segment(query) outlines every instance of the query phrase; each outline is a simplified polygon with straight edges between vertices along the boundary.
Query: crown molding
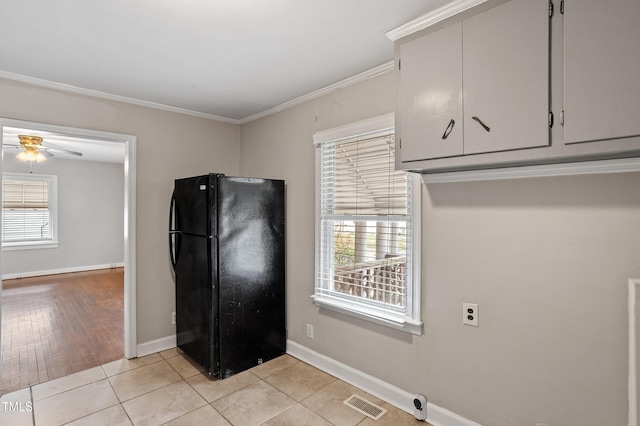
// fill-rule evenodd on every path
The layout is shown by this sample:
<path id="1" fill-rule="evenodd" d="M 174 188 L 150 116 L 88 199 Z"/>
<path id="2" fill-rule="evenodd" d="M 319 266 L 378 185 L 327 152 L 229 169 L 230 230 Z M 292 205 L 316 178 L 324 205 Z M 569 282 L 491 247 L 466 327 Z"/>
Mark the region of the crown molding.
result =
<path id="1" fill-rule="evenodd" d="M 401 38 L 426 28 L 451 17 L 458 14 L 484 3 L 489 0 L 455 0 L 441 7 L 419 17 L 405 24 L 387 32 L 384 34 L 392 41 L 396 41 Z"/>
<path id="2" fill-rule="evenodd" d="M 267 116 L 275 114 L 284 110 L 314 99 L 321 97 L 334 91 L 383 74 L 393 70 L 393 61 L 392 61 L 369 70 L 323 88 L 291 100 L 253 115 L 244 118 L 239 120 L 239 124 L 245 124 Z"/>
<path id="3" fill-rule="evenodd" d="M 240 120 L 210 114 L 143 100 L 108 93 L 99 91 L 41 79 L 3 71 L 0 70 L 0 78 L 17 81 L 47 88 L 110 100 L 156 109 L 202 118 L 235 124 L 240 124 Z"/>
<path id="4" fill-rule="evenodd" d="M 0 70 L 0 78 L 12 80 L 48 88 L 116 101 L 198 117 L 218 121 L 240 125 L 248 123 L 320 97 L 334 91 L 383 74 L 393 70 L 393 60 L 374 68 L 346 79 L 283 103 L 276 106 L 239 120 L 166 105 L 127 97 L 50 81 L 16 74 Z"/>

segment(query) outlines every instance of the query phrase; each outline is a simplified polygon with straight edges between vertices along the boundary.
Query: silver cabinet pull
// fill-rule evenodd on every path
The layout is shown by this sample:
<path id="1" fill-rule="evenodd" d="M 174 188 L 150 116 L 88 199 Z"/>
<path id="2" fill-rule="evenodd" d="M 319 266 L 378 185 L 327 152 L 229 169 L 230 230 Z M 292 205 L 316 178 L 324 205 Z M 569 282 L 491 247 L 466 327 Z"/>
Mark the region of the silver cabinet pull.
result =
<path id="1" fill-rule="evenodd" d="M 453 119 L 451 119 L 442 137 L 443 140 L 447 139 L 447 138 L 453 129 L 453 128 L 455 124 L 455 120 Z"/>
<path id="2" fill-rule="evenodd" d="M 490 128 L 480 120 L 477 116 L 473 116 L 472 119 L 476 121 L 488 132 L 490 132 Z"/>

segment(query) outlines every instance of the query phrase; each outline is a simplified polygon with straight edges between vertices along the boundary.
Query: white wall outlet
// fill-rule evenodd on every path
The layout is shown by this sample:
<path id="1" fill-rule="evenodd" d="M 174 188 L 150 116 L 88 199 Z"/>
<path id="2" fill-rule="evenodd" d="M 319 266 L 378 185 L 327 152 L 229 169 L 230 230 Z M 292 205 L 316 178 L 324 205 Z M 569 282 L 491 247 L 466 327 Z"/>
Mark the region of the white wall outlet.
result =
<path id="1" fill-rule="evenodd" d="M 176 325 L 176 312 L 172 312 L 171 317 L 171 323 L 172 325 Z"/>
<path id="2" fill-rule="evenodd" d="M 478 322 L 479 318 L 478 304 L 472 303 L 463 303 L 463 324 L 476 327 L 480 326 Z"/>
<path id="3" fill-rule="evenodd" d="M 313 339 L 314 337 L 313 325 L 307 323 L 306 326 L 306 334 L 307 338 Z"/>

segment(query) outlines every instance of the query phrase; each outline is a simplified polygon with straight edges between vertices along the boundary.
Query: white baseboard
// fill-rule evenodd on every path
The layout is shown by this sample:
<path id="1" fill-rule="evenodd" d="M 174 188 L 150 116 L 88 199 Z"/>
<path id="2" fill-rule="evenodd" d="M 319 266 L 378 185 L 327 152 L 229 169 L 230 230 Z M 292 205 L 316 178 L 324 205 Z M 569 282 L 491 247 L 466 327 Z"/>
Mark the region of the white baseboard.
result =
<path id="1" fill-rule="evenodd" d="M 157 339 L 152 341 L 141 343 L 137 345 L 137 357 L 141 357 L 176 347 L 176 334 Z"/>
<path id="2" fill-rule="evenodd" d="M 288 339 L 287 341 L 287 353 L 293 356 L 367 392 L 413 415 L 413 394 L 344 364 L 316 352 Z M 431 403 L 427 402 L 427 422 L 434 426 L 482 426 L 448 410 Z M 176 336 L 172 335 L 137 345 L 137 356 L 140 357 L 176 347 Z"/>
<path id="3" fill-rule="evenodd" d="M 123 262 L 117 263 L 97 265 L 83 266 L 64 268 L 48 270 L 34 271 L 10 274 L 3 274 L 1 278 L 3 280 L 22 278 L 32 277 L 39 276 L 61 274 L 66 273 L 79 272 L 103 269 L 108 269 L 114 267 L 124 267 L 124 263 Z"/>
<path id="4" fill-rule="evenodd" d="M 397 387 L 316 352 L 293 341 L 287 339 L 287 353 L 369 393 L 413 415 L 413 404 L 414 394 L 401 389 Z M 434 426 L 481 426 L 474 422 L 448 410 L 427 402 L 427 421 Z M 429 396 L 426 395 L 428 401 Z"/>

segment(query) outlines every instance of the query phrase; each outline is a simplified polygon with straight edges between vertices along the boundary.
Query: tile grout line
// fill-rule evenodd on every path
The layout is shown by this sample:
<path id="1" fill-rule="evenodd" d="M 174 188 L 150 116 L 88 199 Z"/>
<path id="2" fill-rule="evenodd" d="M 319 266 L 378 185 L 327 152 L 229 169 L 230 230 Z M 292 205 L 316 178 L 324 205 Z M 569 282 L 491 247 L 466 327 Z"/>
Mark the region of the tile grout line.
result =
<path id="1" fill-rule="evenodd" d="M 212 405 L 214 402 L 227 396 L 229 396 L 227 395 L 224 396 L 210 402 L 209 402 L 205 396 L 201 394 L 198 390 L 194 388 L 192 384 L 190 383 L 185 379 L 185 383 L 189 386 L 202 398 L 203 398 L 206 403 L 206 405 L 208 405 L 226 421 L 232 425 L 234 425 L 233 424 L 230 419 L 225 416 Z M 230 395 L 236 392 L 249 386 L 250 385 L 246 385 L 239 389 L 238 389 L 230 394 L 229 395 Z M 186 413 L 185 415 L 189 414 L 190 413 Z M 192 376 L 193 377 L 196 375 Z M 258 382 L 253 382 L 256 383 Z"/>
<path id="2" fill-rule="evenodd" d="M 124 407 L 113 386 L 108 377 L 107 376 L 107 381 L 117 399 L 122 410 L 125 414 L 129 420 L 132 425 L 134 424 L 133 420 L 130 418 L 129 414 Z M 34 424 L 34 426 L 38 426 L 36 425 Z M 106 376 L 106 371 L 105 374 Z"/>
<path id="3" fill-rule="evenodd" d="M 128 370 L 127 370 L 108 376 L 106 372 L 105 371 L 105 376 L 109 379 L 112 377 L 114 377 L 134 371 L 141 368 L 156 364 L 162 361 L 167 361 L 163 358 L 160 359 L 160 360 L 148 363 L 143 365 L 137 366 Z M 128 359 L 124 358 L 122 359 L 126 360 Z M 152 354 L 151 354 L 147 356 L 154 355 Z M 134 358 L 137 359 L 141 359 L 139 358 Z M 118 361 L 120 360 L 115 360 Z"/>
<path id="4" fill-rule="evenodd" d="M 32 421 L 33 426 L 36 426 L 35 417 L 35 402 L 33 398 L 33 390 L 31 386 L 29 388 L 29 393 L 32 405 L 31 415 Z"/>
<path id="5" fill-rule="evenodd" d="M 185 379 L 182 380 L 199 396 L 205 401 L 205 405 L 204 406 L 208 405 L 221 415 L 215 408 L 211 406 L 211 405 L 205 397 L 201 394 Z M 191 413 L 196 410 L 194 410 L 191 411 L 191 412 L 183 414 L 184 415 L 177 417 L 176 419 L 170 420 L 172 421 L 185 416 Z M 201 407 L 200 407 L 196 409 L 197 410 L 198 409 L 203 408 Z M 167 421 L 165 424 L 168 423 Z"/>
<path id="6" fill-rule="evenodd" d="M 202 394 L 187 380 L 200 375 L 206 376 L 206 373 L 199 372 L 188 377 L 183 377 L 173 365 L 168 360 L 180 356 L 189 361 L 185 355 L 181 354 L 177 354 L 172 357 L 166 358 L 162 355 L 160 360 L 136 367 L 110 377 L 115 377 L 122 374 L 135 371 L 141 368 L 157 364 L 161 361 L 166 361 L 170 368 L 180 378 L 174 382 L 149 391 L 123 402 L 117 394 L 110 379 L 107 375 L 103 365 L 99 366 L 104 378 L 92 381 L 49 396 L 39 401 L 69 392 L 80 387 L 96 383 L 105 379 L 109 382 L 109 386 L 111 390 L 116 397 L 117 402 L 112 405 L 103 408 L 95 412 L 87 414 L 71 421 L 79 420 L 112 408 L 118 406 L 124 411 L 127 418 L 133 425 L 134 422 L 125 408 L 124 410 L 124 403 L 142 397 L 151 393 L 177 384 L 186 383 L 189 388 L 202 399 L 203 405 L 197 407 L 179 416 L 169 420 L 163 424 L 177 420 L 190 414 L 208 405 L 219 415 L 228 422 L 232 424 L 231 419 L 226 416 L 215 408 L 213 404 L 220 399 L 228 397 L 245 389 L 250 386 L 260 383 L 282 393 L 293 401 L 293 405 L 287 407 L 274 414 L 260 423 L 262 425 L 272 420 L 293 407 L 299 406 L 307 408 L 303 403 L 341 380 L 326 372 L 333 380 L 299 401 L 295 399 L 287 392 L 266 381 L 267 379 L 291 368 L 293 364 L 262 377 L 257 375 L 248 370 L 257 380 L 241 387 L 228 394 L 209 402 L 206 397 Z M 315 410 L 309 409 L 317 416 L 331 424 L 334 423 Z M 35 422 L 35 406 L 31 413 L 31 417 L 34 426 L 37 426 Z M 29 385 L 29 392 L 30 398 L 33 404 L 33 387 Z M 355 424 L 360 425 L 367 420 L 366 416 Z"/>
<path id="7" fill-rule="evenodd" d="M 146 395 L 157 390 L 165 388 L 174 384 L 179 383 L 179 381 L 174 382 L 161 387 L 139 395 L 126 401 L 122 401 L 114 389 L 109 377 L 108 377 L 101 364 L 100 368 L 105 376 L 103 379 L 87 383 L 81 386 L 76 387 L 63 392 L 58 393 L 42 399 L 43 400 L 47 399 L 53 396 L 61 394 L 98 381 L 102 380 L 106 380 L 117 399 L 118 403 L 104 408 L 92 413 L 90 413 L 77 419 L 71 421 L 75 421 L 100 412 L 119 405 L 120 406 L 131 423 L 134 424 L 133 420 L 130 418 L 129 414 L 124 407 L 124 403 L 135 399 L 144 395 Z M 148 366 L 164 361 L 166 362 L 165 358 L 161 356 L 161 359 L 155 362 L 136 367 L 126 371 L 110 376 L 113 377 Z M 34 426 L 37 426 L 34 417 Z M 167 365 L 171 366 L 167 361 Z M 181 377 L 177 371 L 175 372 Z M 183 382 L 184 379 L 180 378 Z"/>
<path id="8" fill-rule="evenodd" d="M 50 398 L 79 388 L 84 386 L 98 382 L 102 380 L 108 379 L 105 373 L 105 377 L 95 380 L 90 381 L 77 386 L 72 387 L 63 391 L 61 391 L 40 399 L 37 401 L 43 401 Z M 63 376 L 58 378 L 47 382 L 39 383 L 34 385 L 28 387 L 33 391 L 33 387 L 49 383 L 56 380 L 71 376 Z M 92 368 L 75 373 L 72 373 L 72 375 L 84 372 L 98 367 L 92 367 Z M 32 402 L 35 403 L 36 401 L 32 398 Z"/>
<path id="9" fill-rule="evenodd" d="M 153 392 L 170 386 L 180 382 L 180 381 L 184 381 L 180 375 L 180 380 L 161 386 L 157 388 L 141 394 L 131 398 L 125 401 L 122 401 L 115 391 L 115 388 L 114 390 L 114 394 L 115 392 L 117 398 L 120 402 L 120 404 L 125 405 L 123 404 L 136 399 L 145 395 L 147 395 Z M 111 385 L 111 383 L 109 380 L 109 384 Z"/>
<path id="10" fill-rule="evenodd" d="M 180 376 L 182 382 L 183 382 L 188 386 L 203 400 L 205 404 L 201 406 L 182 415 L 163 423 L 163 425 L 175 420 L 183 417 L 205 406 L 210 405 L 206 398 L 202 395 L 186 380 L 188 378 L 183 377 L 176 369 L 172 364 L 167 361 L 170 359 L 183 355 L 177 353 L 173 356 L 168 358 L 164 358 L 161 354 L 162 359 L 165 360 L 178 376 Z M 220 414 L 215 408 L 211 406 L 212 409 Z M 189 377 L 197 376 L 195 374 Z M 178 383 L 180 382 L 175 382 Z"/>
<path id="11" fill-rule="evenodd" d="M 333 425 L 334 423 L 327 418 L 322 415 L 314 410 L 312 410 L 308 407 L 303 404 L 302 403 L 302 402 L 307 400 L 335 383 L 340 380 L 334 376 L 329 375 L 335 379 L 334 381 L 330 383 L 303 399 L 298 402 L 301 406 L 306 408 L 321 418 Z M 355 426 L 361 422 L 358 422 Z"/>
<path id="12" fill-rule="evenodd" d="M 133 424 L 126 409 L 124 409 L 124 403 L 135 399 L 141 396 L 146 395 L 156 390 L 161 389 L 179 382 L 179 381 L 174 382 L 161 387 L 139 395 L 126 401 L 122 401 L 114 389 L 109 377 L 104 369 L 102 365 L 97 367 L 99 367 L 103 373 L 105 377 L 100 379 L 88 382 L 81 385 L 70 388 L 64 391 L 53 394 L 39 400 L 37 401 L 43 401 L 52 397 L 66 393 L 79 388 L 85 386 L 98 382 L 102 380 L 106 380 L 113 392 L 117 399 L 118 403 L 104 408 L 94 412 L 73 420 L 74 421 L 102 411 L 113 407 L 117 405 L 120 405 L 127 416 Z M 110 376 L 113 377 L 136 370 L 140 368 L 156 364 L 162 361 L 166 361 L 166 359 L 161 357 L 161 359 L 157 361 L 151 363 L 136 367 L 126 371 Z M 33 399 L 32 390 L 33 386 L 29 386 L 30 390 L 32 402 L 35 406 L 35 402 Z M 35 413 L 33 415 L 34 426 L 35 426 Z M 176 372 L 182 381 L 183 380 L 181 376 Z M 167 361 L 167 365 L 168 363 L 171 368 L 171 366 Z M 62 377 L 68 377 L 67 375 Z"/>

